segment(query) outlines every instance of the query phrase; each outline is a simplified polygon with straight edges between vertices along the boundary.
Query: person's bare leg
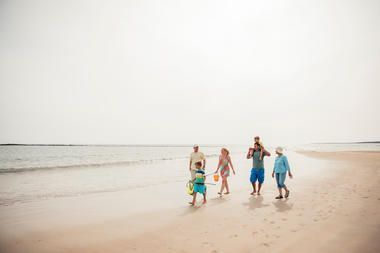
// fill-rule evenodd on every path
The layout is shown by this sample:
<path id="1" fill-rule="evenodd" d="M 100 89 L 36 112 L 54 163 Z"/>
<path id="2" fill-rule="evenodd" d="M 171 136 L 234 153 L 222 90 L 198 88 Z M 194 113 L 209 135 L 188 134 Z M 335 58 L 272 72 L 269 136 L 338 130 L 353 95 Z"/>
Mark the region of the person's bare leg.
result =
<path id="1" fill-rule="evenodd" d="M 253 191 L 252 193 L 251 191 L 251 195 L 254 195 L 256 192 L 256 183 L 252 183 Z"/>
<path id="2" fill-rule="evenodd" d="M 203 195 L 203 204 L 206 204 L 207 203 L 206 196 L 206 191 Z"/>
<path id="3" fill-rule="evenodd" d="M 196 196 L 197 194 L 195 191 L 193 194 L 193 201 L 188 203 L 191 205 L 195 205 L 196 200 Z"/>
<path id="4" fill-rule="evenodd" d="M 225 179 L 225 181 L 226 193 L 224 194 L 229 194 L 230 193 L 229 188 L 228 182 L 226 177 Z"/>
<path id="5" fill-rule="evenodd" d="M 261 183 L 258 183 L 258 190 L 257 194 L 260 195 L 260 192 L 262 185 Z"/>
<path id="6" fill-rule="evenodd" d="M 222 182 L 220 192 L 217 193 L 221 195 L 222 195 L 223 191 L 225 187 L 225 185 L 224 187 L 225 182 L 222 178 Z"/>

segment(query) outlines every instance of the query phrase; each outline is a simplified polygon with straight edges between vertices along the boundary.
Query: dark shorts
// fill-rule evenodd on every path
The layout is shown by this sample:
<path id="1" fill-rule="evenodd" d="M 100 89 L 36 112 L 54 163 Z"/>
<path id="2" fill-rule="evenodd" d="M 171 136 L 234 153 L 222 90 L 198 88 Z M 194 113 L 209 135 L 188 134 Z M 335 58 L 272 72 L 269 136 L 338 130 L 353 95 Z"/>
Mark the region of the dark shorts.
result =
<path id="1" fill-rule="evenodd" d="M 251 171 L 250 179 L 251 183 L 255 183 L 257 180 L 261 185 L 264 181 L 264 168 L 256 169 L 257 168 L 252 168 Z"/>

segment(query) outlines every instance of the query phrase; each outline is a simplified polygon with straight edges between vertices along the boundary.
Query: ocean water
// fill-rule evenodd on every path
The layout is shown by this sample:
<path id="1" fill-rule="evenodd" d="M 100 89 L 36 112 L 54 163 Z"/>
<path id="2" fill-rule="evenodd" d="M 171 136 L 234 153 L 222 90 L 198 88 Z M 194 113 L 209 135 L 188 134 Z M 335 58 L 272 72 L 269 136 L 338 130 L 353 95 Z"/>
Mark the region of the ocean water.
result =
<path id="1" fill-rule="evenodd" d="M 9 205 L 54 198 L 77 196 L 108 192 L 124 191 L 137 188 L 154 186 L 160 184 L 168 184 L 182 181 L 188 177 L 188 163 L 189 156 L 192 151 L 192 147 L 154 146 L 20 146 L 0 146 L 0 205 Z M 216 160 L 220 151 L 220 147 L 210 147 L 201 147 L 201 151 L 205 153 L 207 160 Z M 246 147 L 234 146 L 229 147 L 232 155 L 246 151 Z"/>
<path id="2" fill-rule="evenodd" d="M 0 206 L 8 206 L 52 199 L 91 195 L 100 193 L 123 192 L 134 189 L 163 186 L 165 189 L 185 192 L 182 186 L 189 177 L 188 167 L 189 157 L 193 147 L 153 146 L 0 146 Z M 311 166 L 315 165 L 315 171 L 321 166 L 315 162 L 306 165 L 305 159 L 292 151 L 299 150 L 328 151 L 380 151 L 380 143 L 362 143 L 360 144 L 312 144 L 295 147 L 289 147 L 286 151 L 293 166 L 301 173 L 309 173 Z M 247 146 L 229 146 L 231 156 L 238 170 L 237 177 L 231 183 L 241 186 L 249 186 L 248 178 L 251 162 L 245 159 Z M 207 160 L 206 172 L 209 173 L 215 170 L 220 147 L 210 146 L 200 148 L 205 153 Z M 266 168 L 273 167 L 274 156 L 266 159 Z M 273 152 L 273 148 L 268 147 L 269 150 Z M 301 170 L 305 168 L 309 170 Z"/>
<path id="3" fill-rule="evenodd" d="M 125 167 L 134 165 L 150 163 L 162 160 L 176 160 L 186 158 L 193 148 L 189 147 L 155 146 L 21 146 L 16 145 L 14 146 L 0 146 L 0 173 L 10 173 L 25 172 L 37 170 L 83 168 L 116 165 L 121 165 Z M 203 147 L 202 150 L 208 157 L 217 156 L 220 149 L 219 147 Z"/>

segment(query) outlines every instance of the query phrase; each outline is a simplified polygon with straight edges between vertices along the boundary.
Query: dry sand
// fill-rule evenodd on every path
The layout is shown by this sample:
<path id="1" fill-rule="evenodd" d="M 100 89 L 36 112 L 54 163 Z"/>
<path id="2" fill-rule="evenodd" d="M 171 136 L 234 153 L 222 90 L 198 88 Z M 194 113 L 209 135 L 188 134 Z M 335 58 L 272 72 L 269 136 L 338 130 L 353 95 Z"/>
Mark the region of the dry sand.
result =
<path id="1" fill-rule="evenodd" d="M 163 252 L 328 252 L 380 252 L 379 236 L 380 232 L 380 153 L 372 152 L 341 152 L 333 153 L 301 152 L 311 164 L 318 160 L 326 160 L 326 166 L 315 174 L 303 174 L 294 169 L 295 179 L 286 181 L 292 192 L 289 200 L 274 200 L 276 192 L 272 184 L 266 183 L 262 196 L 249 196 L 249 187 L 233 189 L 231 195 L 218 198 L 214 192 L 210 193 L 207 205 L 202 205 L 200 197 L 197 207 L 170 208 L 125 215 L 119 214 L 95 219 L 91 222 L 59 225 L 52 223 L 51 227 L 44 226 L 44 229 L 24 230 L 12 223 L 12 227 L 2 227 L 0 238 L 0 252 L 38 253 L 49 252 Z M 96 217 L 98 211 L 82 209 L 80 210 Z M 19 217 L 21 223 L 27 216 L 20 214 L 11 218 Z M 171 198 L 169 193 L 156 198 Z M 36 225 L 40 221 L 36 215 Z M 109 207 L 111 212 L 116 207 Z"/>

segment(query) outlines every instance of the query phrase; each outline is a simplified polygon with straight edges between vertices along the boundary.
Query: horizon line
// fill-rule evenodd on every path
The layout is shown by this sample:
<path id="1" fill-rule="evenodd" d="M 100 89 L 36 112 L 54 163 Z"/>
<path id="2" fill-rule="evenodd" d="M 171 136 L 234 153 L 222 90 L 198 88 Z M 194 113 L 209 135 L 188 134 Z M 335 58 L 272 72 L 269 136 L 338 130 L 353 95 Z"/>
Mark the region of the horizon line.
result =
<path id="1" fill-rule="evenodd" d="M 24 143 L 1 143 L 0 146 L 127 146 L 134 147 L 132 146 L 138 147 L 136 146 L 147 147 L 151 146 L 162 147 L 190 147 L 194 145 L 192 144 L 73 144 L 51 143 L 50 144 L 44 143 L 34 143 L 30 144 Z M 353 142 L 313 142 L 301 144 L 296 144 L 296 145 L 319 144 L 373 144 L 380 143 L 380 141 L 355 141 Z M 201 146 L 208 147 L 223 146 L 230 145 L 234 146 L 247 145 L 245 144 L 198 144 Z"/>

